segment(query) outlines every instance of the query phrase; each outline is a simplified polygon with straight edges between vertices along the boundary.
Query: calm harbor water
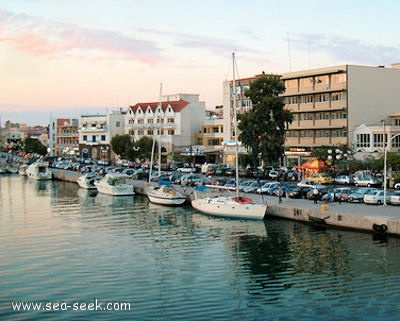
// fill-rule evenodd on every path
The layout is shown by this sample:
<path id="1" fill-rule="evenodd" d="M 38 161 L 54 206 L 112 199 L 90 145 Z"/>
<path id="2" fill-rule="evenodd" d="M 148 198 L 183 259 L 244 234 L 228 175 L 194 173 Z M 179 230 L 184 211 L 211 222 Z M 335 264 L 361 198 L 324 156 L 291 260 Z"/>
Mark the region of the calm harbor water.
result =
<path id="1" fill-rule="evenodd" d="M 400 289 L 400 238 L 375 239 L 371 234 L 317 228 L 299 223 L 281 220 L 258 222 L 211 218 L 197 213 L 188 206 L 175 208 L 162 207 L 149 204 L 144 196 L 115 197 L 100 195 L 80 189 L 76 184 L 56 181 L 36 182 L 17 176 L 0 176 L 0 241 L 1 261 L 0 320 L 383 320 L 398 320 L 400 316 L 398 305 Z M 21 311 L 14 311 L 19 302 L 41 303 L 40 311 Z"/>

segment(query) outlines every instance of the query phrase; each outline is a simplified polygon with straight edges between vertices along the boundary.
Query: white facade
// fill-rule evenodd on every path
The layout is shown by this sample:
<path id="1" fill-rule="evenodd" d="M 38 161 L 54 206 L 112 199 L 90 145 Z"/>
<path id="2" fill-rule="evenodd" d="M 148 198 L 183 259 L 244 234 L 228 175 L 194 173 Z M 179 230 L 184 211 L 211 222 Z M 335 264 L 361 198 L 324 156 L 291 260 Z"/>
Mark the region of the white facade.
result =
<path id="1" fill-rule="evenodd" d="M 111 151 L 110 142 L 113 136 L 125 134 L 125 118 L 127 113 L 121 109 L 112 111 L 105 115 L 80 115 L 79 120 L 79 145 L 80 155 L 82 158 L 86 158 L 110 160 L 111 158 Z"/>
<path id="2" fill-rule="evenodd" d="M 156 135 L 158 140 L 159 131 L 161 130 L 161 145 L 164 153 L 175 152 L 181 152 L 186 148 L 190 147 L 196 144 L 195 139 L 197 133 L 201 132 L 201 127 L 205 118 L 205 103 L 198 100 L 200 95 L 192 94 L 178 94 L 174 95 L 166 95 L 162 97 L 162 107 L 160 112 L 159 102 L 141 103 L 131 106 L 128 112 L 125 124 L 127 130 L 135 142 L 143 137 Z"/>

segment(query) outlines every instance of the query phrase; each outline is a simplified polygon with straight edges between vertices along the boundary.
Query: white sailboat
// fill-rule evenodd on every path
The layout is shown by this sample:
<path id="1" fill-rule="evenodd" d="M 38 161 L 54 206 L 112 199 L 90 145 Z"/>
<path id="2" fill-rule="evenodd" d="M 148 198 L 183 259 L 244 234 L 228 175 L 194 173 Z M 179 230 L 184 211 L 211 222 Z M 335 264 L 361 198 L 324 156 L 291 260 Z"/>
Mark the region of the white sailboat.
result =
<path id="1" fill-rule="evenodd" d="M 212 196 L 200 197 L 198 191 L 195 189 L 195 198 L 191 202 L 193 208 L 205 214 L 216 216 L 229 218 L 248 219 L 262 220 L 266 214 L 267 204 L 265 203 L 254 203 L 250 198 L 241 196 L 239 194 L 239 189 L 238 148 L 236 104 L 236 93 L 235 72 L 236 64 L 234 52 L 232 55 L 233 67 L 233 84 L 232 88 L 233 106 L 233 119 L 235 135 L 235 155 L 236 163 L 235 170 L 236 174 L 235 179 L 236 180 L 235 189 L 236 195 Z"/>
<path id="2" fill-rule="evenodd" d="M 152 184 L 151 180 L 154 155 L 155 143 L 155 135 L 153 138 L 153 144 L 151 157 L 149 179 L 147 193 L 148 198 L 151 203 L 162 205 L 174 206 L 181 205 L 186 202 L 187 197 L 175 186 L 174 187 L 170 181 L 165 181 L 159 180 L 157 185 L 150 185 Z M 159 104 L 155 112 L 160 114 L 159 120 L 158 145 L 158 154 L 159 158 L 158 162 L 159 166 L 158 171 L 159 175 L 157 176 L 160 177 L 161 171 L 161 146 L 162 124 L 161 120 L 162 108 L 162 85 L 160 85 L 160 91 Z"/>

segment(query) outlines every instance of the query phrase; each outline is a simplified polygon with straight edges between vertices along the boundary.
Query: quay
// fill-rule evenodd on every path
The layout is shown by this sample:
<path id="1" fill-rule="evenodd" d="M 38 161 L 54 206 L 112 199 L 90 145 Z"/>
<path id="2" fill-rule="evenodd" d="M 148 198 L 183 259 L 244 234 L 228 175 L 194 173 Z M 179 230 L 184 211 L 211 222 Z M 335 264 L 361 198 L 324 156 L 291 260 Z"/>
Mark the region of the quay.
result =
<path id="1" fill-rule="evenodd" d="M 332 202 L 327 203 L 323 202 L 316 204 L 309 200 L 284 198 L 280 204 L 278 197 L 254 194 L 249 195 L 256 203 L 266 202 L 269 204 L 266 214 L 266 218 L 273 217 L 294 220 L 321 226 L 362 231 L 396 236 L 400 236 L 400 209 L 391 205 L 379 205 L 355 204 Z M 52 168 L 53 178 L 65 181 L 75 182 L 82 173 L 68 170 L 61 170 Z M 146 182 L 133 180 L 136 194 L 146 195 Z M 189 200 L 192 192 L 192 188 L 186 188 L 185 192 Z"/>

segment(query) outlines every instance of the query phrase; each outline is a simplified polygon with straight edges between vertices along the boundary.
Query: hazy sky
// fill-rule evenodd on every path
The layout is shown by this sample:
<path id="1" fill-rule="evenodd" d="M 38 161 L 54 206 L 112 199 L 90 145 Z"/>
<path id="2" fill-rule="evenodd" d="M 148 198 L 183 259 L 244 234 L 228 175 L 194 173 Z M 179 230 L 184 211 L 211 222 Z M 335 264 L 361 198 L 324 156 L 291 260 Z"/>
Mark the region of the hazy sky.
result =
<path id="1" fill-rule="evenodd" d="M 391 63 L 400 62 L 400 2 L 396 0 L 366 1 L 345 0 L 325 1 L 288 0 L 284 1 L 260 0 L 237 1 L 231 0 L 0 0 L 0 115 L 2 123 L 7 119 L 32 124 L 47 124 L 51 116 L 76 116 L 80 113 L 103 112 L 118 107 L 125 108 L 134 103 L 157 101 L 161 81 L 164 94 L 189 93 L 200 94 L 200 101 L 205 101 L 207 108 L 222 104 L 222 82 L 232 78 L 231 53 L 236 52 L 239 77 L 250 77 L 261 72 L 278 73 L 345 64 L 382 65 L 389 67 Z"/>

